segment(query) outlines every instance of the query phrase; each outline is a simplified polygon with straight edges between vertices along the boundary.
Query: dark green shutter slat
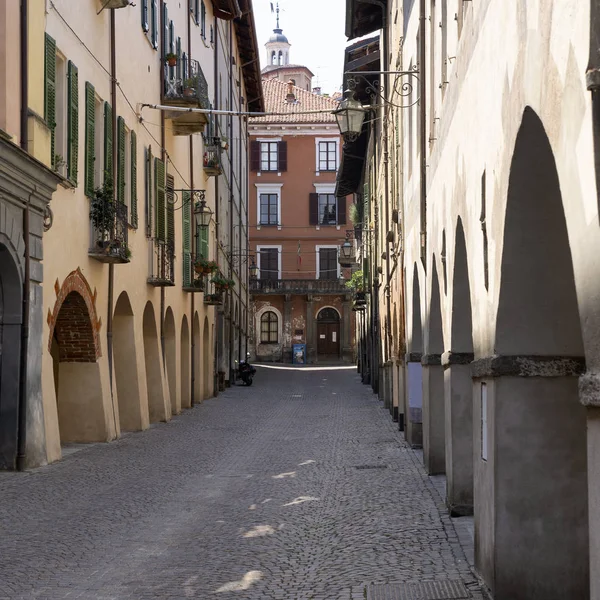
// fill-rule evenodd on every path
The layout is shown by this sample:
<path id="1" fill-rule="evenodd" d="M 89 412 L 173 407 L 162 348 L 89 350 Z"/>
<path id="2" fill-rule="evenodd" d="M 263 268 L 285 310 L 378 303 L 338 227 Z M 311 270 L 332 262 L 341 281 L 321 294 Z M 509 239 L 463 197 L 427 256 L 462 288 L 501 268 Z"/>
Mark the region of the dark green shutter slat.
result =
<path id="1" fill-rule="evenodd" d="M 68 178 L 73 184 L 77 185 L 78 173 L 78 136 L 79 128 L 78 105 L 78 69 L 70 60 L 68 63 L 68 115 L 67 119 L 68 125 L 68 139 L 67 154 Z"/>
<path id="2" fill-rule="evenodd" d="M 142 28 L 144 32 L 148 32 L 149 28 L 148 17 L 148 1 L 150 0 L 142 0 L 141 3 L 141 20 Z"/>
<path id="3" fill-rule="evenodd" d="M 113 181 L 113 140 L 112 117 L 112 108 L 108 102 L 104 102 L 104 182 Z"/>
<path id="4" fill-rule="evenodd" d="M 56 43 L 54 39 L 45 33 L 45 85 L 44 108 L 44 117 L 47 125 L 51 132 L 51 165 L 55 168 L 55 139 L 56 117 Z"/>
<path id="5" fill-rule="evenodd" d="M 125 123 L 123 117 L 118 117 L 117 128 L 117 196 L 117 200 L 121 203 L 125 204 L 125 170 L 126 166 L 125 153 Z"/>
<path id="6" fill-rule="evenodd" d="M 184 191 L 182 195 L 183 203 L 182 215 L 183 217 L 182 227 L 183 247 L 183 285 L 187 286 L 191 285 L 191 216 L 192 212 L 191 207 L 191 195 L 189 191 Z"/>
<path id="7" fill-rule="evenodd" d="M 199 235 L 200 243 L 199 253 L 202 258 L 209 259 L 209 231 L 208 227 L 200 227 Z"/>
<path id="8" fill-rule="evenodd" d="M 85 92 L 86 112 L 85 149 L 85 194 L 90 197 L 94 195 L 95 179 L 95 91 L 93 85 L 86 81 Z"/>
<path id="9" fill-rule="evenodd" d="M 165 241 L 165 165 L 163 161 L 155 157 L 155 188 L 156 192 L 155 211 L 155 223 L 156 227 L 155 234 L 157 240 Z"/>
<path id="10" fill-rule="evenodd" d="M 152 44 L 155 49 L 159 48 L 158 47 L 158 33 L 159 23 L 158 4 L 157 0 L 150 0 L 152 3 L 151 7 L 152 11 Z"/>
<path id="11" fill-rule="evenodd" d="M 163 55 L 169 54 L 169 31 L 168 8 L 166 2 L 163 6 Z"/>
<path id="12" fill-rule="evenodd" d="M 172 175 L 167 175 L 166 182 L 166 197 L 167 201 L 166 212 L 166 231 L 167 243 L 172 247 L 174 247 L 175 235 L 174 210 L 175 197 L 174 194 L 174 179 Z"/>
<path id="13" fill-rule="evenodd" d="M 153 214 L 152 205 L 152 153 L 151 148 L 145 148 L 145 159 L 144 163 L 145 173 L 145 215 L 146 233 L 147 237 L 152 237 L 152 216 Z"/>
<path id="14" fill-rule="evenodd" d="M 130 150 L 131 154 L 131 196 L 130 200 L 131 208 L 131 223 L 133 227 L 138 228 L 137 187 L 137 137 L 135 132 L 131 130 L 131 146 Z"/>

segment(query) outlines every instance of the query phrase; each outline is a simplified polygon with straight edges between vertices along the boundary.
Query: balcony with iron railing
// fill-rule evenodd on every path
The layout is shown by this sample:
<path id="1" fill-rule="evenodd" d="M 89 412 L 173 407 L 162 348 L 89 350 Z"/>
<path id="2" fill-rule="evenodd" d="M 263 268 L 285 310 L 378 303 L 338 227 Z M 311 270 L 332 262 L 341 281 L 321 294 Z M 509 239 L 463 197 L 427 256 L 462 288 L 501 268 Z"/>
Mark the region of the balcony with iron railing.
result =
<path id="1" fill-rule="evenodd" d="M 167 287 L 175 285 L 175 253 L 173 243 L 157 240 L 153 244 L 151 261 L 151 273 L 147 280 L 148 284 L 158 287 Z"/>
<path id="2" fill-rule="evenodd" d="M 203 162 L 204 173 L 209 176 L 219 176 L 222 172 L 222 163 L 221 159 L 222 143 L 221 138 L 215 137 L 205 139 Z"/>
<path id="3" fill-rule="evenodd" d="M 90 211 L 90 217 L 92 228 L 92 242 L 88 252 L 89 257 L 104 263 L 123 264 L 129 262 L 131 254 L 128 245 L 128 209 L 126 205 L 112 200 L 112 191 L 107 188 L 107 192 L 103 194 L 98 191 L 92 201 Z"/>
<path id="4" fill-rule="evenodd" d="M 185 56 L 178 57 L 174 65 L 164 64 L 164 85 L 162 102 L 166 105 L 181 108 L 191 108 L 210 109 L 208 84 L 198 61 L 191 59 Z M 177 135 L 186 135 L 203 132 L 208 120 L 208 114 L 193 112 L 184 112 L 174 111 L 168 115 L 172 120 L 173 133 Z"/>
<path id="5" fill-rule="evenodd" d="M 205 272 L 196 265 L 197 262 L 195 254 L 187 253 L 183 253 L 183 291 L 191 293 L 205 292 L 207 285 L 207 278 L 210 274 L 209 270 Z"/>
<path id="6" fill-rule="evenodd" d="M 290 293 L 295 294 L 322 294 L 339 295 L 348 293 L 344 280 L 336 279 L 254 279 L 250 281 L 250 291 L 255 294 L 286 294 Z"/>

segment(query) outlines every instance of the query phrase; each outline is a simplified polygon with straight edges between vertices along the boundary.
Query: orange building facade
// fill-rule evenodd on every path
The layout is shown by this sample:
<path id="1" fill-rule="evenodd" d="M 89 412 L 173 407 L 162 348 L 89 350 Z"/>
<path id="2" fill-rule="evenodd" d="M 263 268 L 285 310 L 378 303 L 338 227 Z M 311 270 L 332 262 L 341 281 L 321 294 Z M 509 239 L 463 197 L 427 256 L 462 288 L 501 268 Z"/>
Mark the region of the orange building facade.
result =
<path id="1" fill-rule="evenodd" d="M 338 254 L 350 225 L 347 216 L 350 198 L 335 198 L 335 180 L 341 154 L 341 139 L 332 111 L 338 107 L 336 101 L 294 85 L 293 81 L 285 83 L 263 71 L 263 88 L 267 113 L 285 113 L 284 116 L 255 118 L 250 121 L 249 128 L 251 150 L 249 192 L 250 253 L 256 257 L 257 276 L 251 283 L 253 325 L 251 357 L 259 361 L 314 363 L 352 361 L 354 354 L 354 323 L 350 290 L 345 285 L 352 273 L 339 265 Z M 312 114 L 298 114 L 307 111 L 325 111 Z"/>

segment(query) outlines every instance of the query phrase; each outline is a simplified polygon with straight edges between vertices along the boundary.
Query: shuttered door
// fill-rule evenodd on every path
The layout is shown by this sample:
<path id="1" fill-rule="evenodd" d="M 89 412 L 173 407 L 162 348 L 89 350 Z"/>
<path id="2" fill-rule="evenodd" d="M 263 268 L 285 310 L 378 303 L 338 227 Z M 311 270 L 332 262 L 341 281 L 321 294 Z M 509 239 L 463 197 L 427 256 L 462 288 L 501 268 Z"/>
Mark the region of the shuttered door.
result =
<path id="1" fill-rule="evenodd" d="M 131 196 L 130 200 L 131 208 L 131 223 L 133 227 L 138 228 L 138 217 L 137 194 L 137 137 L 135 132 L 131 130 L 131 143 L 130 141 L 131 149 L 130 148 L 131 156 Z"/>
<path id="2" fill-rule="evenodd" d="M 56 116 L 56 44 L 53 38 L 45 34 L 45 84 L 44 107 L 44 117 L 47 125 L 51 132 L 51 164 L 54 169 L 55 165 L 55 138 Z"/>
<path id="3" fill-rule="evenodd" d="M 183 257 L 183 286 L 187 287 L 191 285 L 191 270 L 191 217 L 192 213 L 191 202 L 191 195 L 189 191 L 184 191 L 182 195 L 183 204 L 182 211 L 182 229 L 183 245 L 182 249 Z"/>
<path id="4" fill-rule="evenodd" d="M 125 169 L 126 165 L 125 146 L 125 123 L 123 118 L 119 116 L 117 124 L 117 201 L 123 204 L 125 203 Z"/>
<path id="5" fill-rule="evenodd" d="M 85 92 L 86 114 L 85 147 L 85 194 L 89 197 L 94 196 L 95 180 L 95 91 L 93 85 L 86 81 Z"/>
<path id="6" fill-rule="evenodd" d="M 319 251 L 319 279 L 337 279 L 337 249 L 333 248 L 321 248 Z"/>
<path id="7" fill-rule="evenodd" d="M 78 69 L 70 60 L 68 63 L 68 112 L 67 116 L 68 134 L 67 159 L 67 177 L 73 184 L 77 185 L 78 171 L 78 138 L 79 126 L 78 103 Z"/>
<path id="8" fill-rule="evenodd" d="M 113 176 L 113 140 L 112 117 L 112 109 L 109 103 L 105 101 L 104 108 L 104 183 L 114 183 Z"/>
<path id="9" fill-rule="evenodd" d="M 279 280 L 278 257 L 278 249 L 274 248 L 260 250 L 260 279 Z"/>

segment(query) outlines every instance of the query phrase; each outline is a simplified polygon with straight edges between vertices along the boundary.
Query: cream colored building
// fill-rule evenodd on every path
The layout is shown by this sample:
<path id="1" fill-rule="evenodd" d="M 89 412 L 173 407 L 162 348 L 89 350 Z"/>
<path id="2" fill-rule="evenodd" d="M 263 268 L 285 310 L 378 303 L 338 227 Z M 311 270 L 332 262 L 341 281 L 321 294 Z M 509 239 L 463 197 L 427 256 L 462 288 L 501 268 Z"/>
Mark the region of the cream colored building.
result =
<path id="1" fill-rule="evenodd" d="M 44 234 L 43 289 L 35 292 L 40 301 L 41 349 L 30 346 L 29 366 L 41 365 L 41 389 L 28 400 L 28 465 L 57 461 L 64 443 L 110 441 L 126 431 L 142 430 L 212 396 L 230 381 L 233 362 L 246 344 L 248 293 L 247 265 L 241 254 L 247 247 L 247 138 L 245 117 L 228 115 L 217 117 L 181 109 L 262 110 L 262 96 L 251 0 L 194 0 L 183 2 L 152 0 L 74 3 L 69 0 L 32 0 L 27 3 L 28 95 L 28 153 L 48 167 L 51 181 L 61 176 L 46 219 L 50 229 Z M 224 291 L 196 273 L 194 263 L 199 259 L 217 261 L 222 277 L 232 281 Z M 1 73 L 7 75 L 10 87 L 19 88 L 19 69 L 5 69 L 10 62 L 3 54 Z M 15 109 L 6 93 L 0 99 L 0 115 Z M 213 214 L 207 229 L 201 227 L 200 206 Z M 10 13 L 18 32 L 19 15 Z M 2 10 L 9 11 L 10 1 L 2 3 Z"/>
<path id="2" fill-rule="evenodd" d="M 497 600 L 600 598 L 600 490 L 598 408 L 600 401 L 598 377 L 600 327 L 599 226 L 597 174 L 593 148 L 598 142 L 598 3 L 569 0 L 536 1 L 394 0 L 375 2 L 348 0 L 347 35 L 351 38 L 381 31 L 381 71 L 415 71 L 416 76 L 383 76 L 384 124 L 373 141 L 375 180 L 370 172 L 372 216 L 379 220 L 373 262 L 382 267 L 381 278 L 387 283 L 386 255 L 393 256 L 391 268 L 404 279 L 390 277 L 391 319 L 384 293 L 375 293 L 382 329 L 391 328 L 393 343 L 378 350 L 381 366 L 401 360 L 400 368 L 392 371 L 391 398 L 385 373 L 378 378 L 379 392 L 404 415 L 407 441 L 423 448 L 425 467 L 430 474 L 446 474 L 446 500 L 451 516 L 474 514 L 476 567 Z M 398 226 L 386 221 L 385 212 L 398 211 Z"/>

